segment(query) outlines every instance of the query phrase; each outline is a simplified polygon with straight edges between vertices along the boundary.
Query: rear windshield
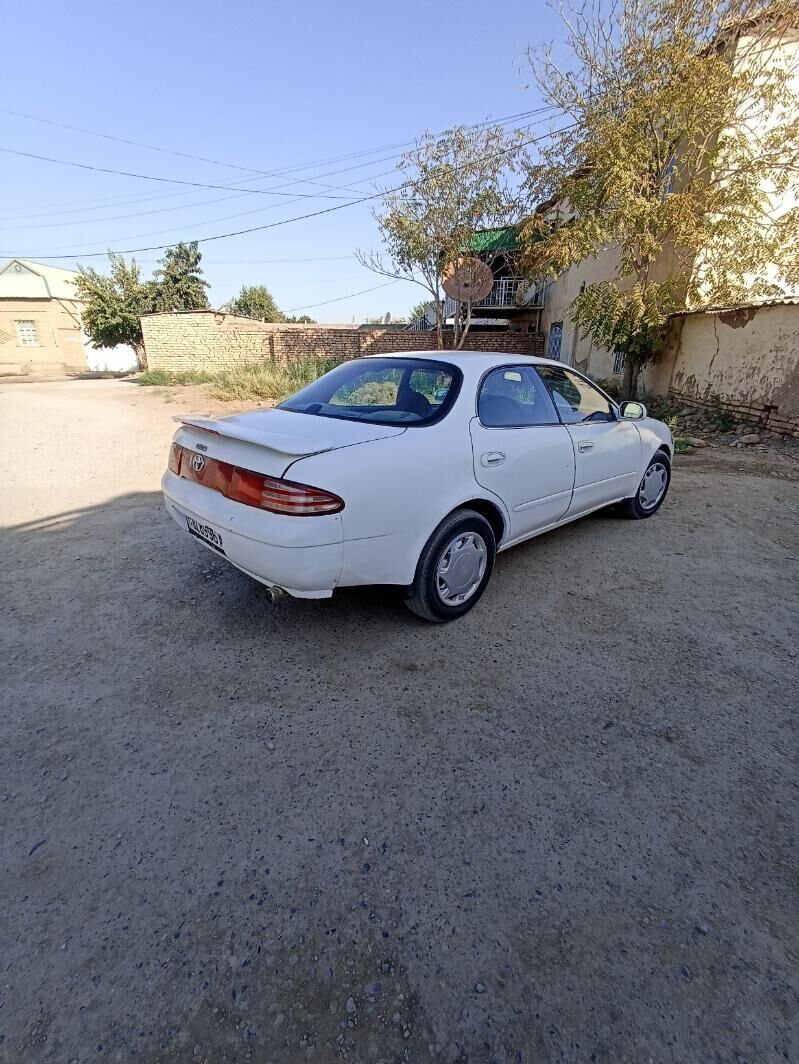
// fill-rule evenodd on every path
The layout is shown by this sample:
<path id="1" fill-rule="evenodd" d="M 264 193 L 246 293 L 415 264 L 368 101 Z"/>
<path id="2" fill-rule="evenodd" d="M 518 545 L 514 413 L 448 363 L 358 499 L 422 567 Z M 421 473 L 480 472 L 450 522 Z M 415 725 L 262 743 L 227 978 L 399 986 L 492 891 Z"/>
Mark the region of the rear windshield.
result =
<path id="1" fill-rule="evenodd" d="M 294 412 L 372 423 L 384 423 L 410 425 L 426 425 L 438 420 L 446 414 L 454 401 L 461 383 L 461 373 L 456 367 L 438 361 L 409 358 L 374 358 L 359 359 L 340 365 L 283 402 L 278 408 Z"/>

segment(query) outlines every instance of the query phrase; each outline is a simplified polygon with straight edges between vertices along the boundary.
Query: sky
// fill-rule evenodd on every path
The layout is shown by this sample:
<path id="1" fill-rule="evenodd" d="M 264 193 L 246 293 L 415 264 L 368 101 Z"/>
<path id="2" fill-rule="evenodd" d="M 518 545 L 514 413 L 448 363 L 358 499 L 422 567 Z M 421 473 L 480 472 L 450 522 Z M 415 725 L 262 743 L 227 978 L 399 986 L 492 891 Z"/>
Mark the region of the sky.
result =
<path id="1" fill-rule="evenodd" d="M 0 151 L 0 258 L 21 257 L 73 268 L 79 262 L 105 270 L 107 248 L 122 252 L 198 238 L 213 307 L 233 297 L 243 284 L 267 284 L 285 313 L 307 314 L 324 322 L 351 322 L 384 315 L 402 316 L 425 295 L 422 289 L 402 281 L 389 284 L 357 263 L 354 249 L 380 250 L 380 239 L 369 202 L 248 234 L 203 242 L 204 238 L 287 219 L 340 204 L 397 182 L 397 155 L 420 133 L 512 115 L 541 106 L 524 56 L 528 45 L 557 37 L 557 19 L 541 0 L 505 0 L 499 7 L 480 0 L 407 0 L 402 4 L 307 0 L 301 3 L 140 0 L 113 5 L 97 0 L 79 0 L 67 5 L 11 4 L 5 15 L 6 39 L 28 44 L 4 50 L 4 92 L 0 98 L 0 148 L 154 177 L 236 188 L 203 188 L 99 172 Z M 163 251 L 140 251 L 135 257 L 148 277 Z M 65 125 L 155 146 L 161 152 L 67 129 Z M 539 119 L 528 135 L 537 136 L 546 129 Z M 246 193 L 254 187 L 283 194 Z"/>

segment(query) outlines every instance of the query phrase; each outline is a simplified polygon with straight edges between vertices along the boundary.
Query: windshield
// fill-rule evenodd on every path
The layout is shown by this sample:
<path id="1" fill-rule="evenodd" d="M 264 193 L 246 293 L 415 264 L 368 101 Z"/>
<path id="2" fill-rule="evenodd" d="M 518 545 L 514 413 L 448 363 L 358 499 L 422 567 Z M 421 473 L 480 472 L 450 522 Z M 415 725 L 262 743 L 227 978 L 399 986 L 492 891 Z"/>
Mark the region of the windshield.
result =
<path id="1" fill-rule="evenodd" d="M 335 368 L 282 403 L 279 408 L 294 412 L 358 421 L 410 425 L 426 425 L 438 420 L 446 414 L 454 401 L 461 383 L 461 373 L 456 367 L 438 361 L 409 358 L 388 358 L 370 357 L 347 362 Z"/>

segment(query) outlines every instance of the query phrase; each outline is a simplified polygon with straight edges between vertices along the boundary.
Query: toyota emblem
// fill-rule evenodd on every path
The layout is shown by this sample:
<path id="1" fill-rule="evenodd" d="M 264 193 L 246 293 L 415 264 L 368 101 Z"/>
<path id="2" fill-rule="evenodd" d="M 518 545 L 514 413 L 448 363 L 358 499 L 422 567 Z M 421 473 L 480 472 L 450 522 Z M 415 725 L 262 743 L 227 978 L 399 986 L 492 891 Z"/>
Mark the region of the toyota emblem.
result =
<path id="1" fill-rule="evenodd" d="M 200 453 L 195 453 L 192 458 L 191 462 L 191 466 L 194 472 L 199 473 L 203 470 L 206 464 L 205 458 Z"/>

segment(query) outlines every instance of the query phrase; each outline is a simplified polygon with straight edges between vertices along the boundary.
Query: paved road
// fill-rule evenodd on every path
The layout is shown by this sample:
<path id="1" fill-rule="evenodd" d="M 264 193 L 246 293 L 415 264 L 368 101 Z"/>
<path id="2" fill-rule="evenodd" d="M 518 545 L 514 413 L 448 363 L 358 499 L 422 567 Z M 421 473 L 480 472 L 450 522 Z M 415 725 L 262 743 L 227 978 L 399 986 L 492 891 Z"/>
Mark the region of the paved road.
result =
<path id="1" fill-rule="evenodd" d="M 742 454 L 680 461 L 661 515 L 646 523 L 596 516 L 501 556 L 495 579 L 479 608 L 452 626 L 428 627 L 378 591 L 343 592 L 330 602 L 268 604 L 258 586 L 181 534 L 164 515 L 156 490 L 176 403 L 117 380 L 0 387 L 2 494 L 0 762 L 0 1060 L 9 1064 L 101 1061 L 180 1062 L 410 1061 L 473 1062 L 764 1062 L 797 1060 L 796 941 L 797 483 L 785 461 L 767 476 Z"/>

